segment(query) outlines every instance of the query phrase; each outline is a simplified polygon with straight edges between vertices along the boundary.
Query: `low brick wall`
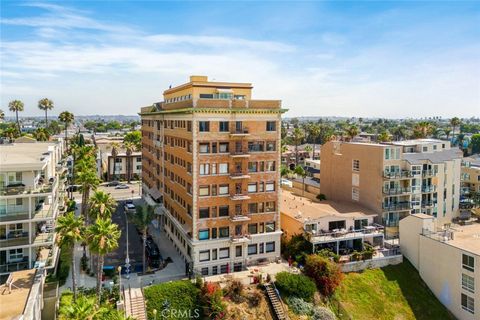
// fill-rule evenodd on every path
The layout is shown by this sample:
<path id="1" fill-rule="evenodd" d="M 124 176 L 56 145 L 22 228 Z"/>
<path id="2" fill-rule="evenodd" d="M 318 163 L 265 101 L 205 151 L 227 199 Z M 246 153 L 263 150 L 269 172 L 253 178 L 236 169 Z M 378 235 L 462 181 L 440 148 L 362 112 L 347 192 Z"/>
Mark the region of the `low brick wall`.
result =
<path id="1" fill-rule="evenodd" d="M 351 272 L 358 272 L 367 269 L 377 268 L 381 268 L 390 265 L 394 265 L 399 264 L 403 262 L 403 255 L 394 255 L 396 256 L 391 256 L 362 261 L 348 262 L 341 265 L 342 271 L 346 273 Z"/>

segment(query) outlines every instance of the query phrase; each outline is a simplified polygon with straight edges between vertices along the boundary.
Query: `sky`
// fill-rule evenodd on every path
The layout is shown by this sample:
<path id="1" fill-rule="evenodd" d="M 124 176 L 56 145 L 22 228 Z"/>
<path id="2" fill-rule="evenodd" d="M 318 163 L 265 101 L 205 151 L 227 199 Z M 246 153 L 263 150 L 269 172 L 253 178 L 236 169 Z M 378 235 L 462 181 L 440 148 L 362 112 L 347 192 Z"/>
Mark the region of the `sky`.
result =
<path id="1" fill-rule="evenodd" d="M 190 75 L 208 75 L 210 80 L 254 83 L 253 99 L 280 99 L 288 110 L 287 117 L 310 116 L 385 117 L 468 117 L 480 115 L 480 2 L 476 1 L 401 1 L 310 1 L 306 2 L 204 1 L 76 1 L 30 2 L 1 0 L 0 16 L 0 81 L 1 107 L 9 117 L 8 102 L 17 98 L 25 103 L 25 115 L 43 115 L 36 105 L 39 99 L 47 97 L 56 103 L 52 115 L 67 109 L 77 115 L 136 114 L 140 108 L 162 100 L 162 93 L 166 88 L 187 82 Z"/>

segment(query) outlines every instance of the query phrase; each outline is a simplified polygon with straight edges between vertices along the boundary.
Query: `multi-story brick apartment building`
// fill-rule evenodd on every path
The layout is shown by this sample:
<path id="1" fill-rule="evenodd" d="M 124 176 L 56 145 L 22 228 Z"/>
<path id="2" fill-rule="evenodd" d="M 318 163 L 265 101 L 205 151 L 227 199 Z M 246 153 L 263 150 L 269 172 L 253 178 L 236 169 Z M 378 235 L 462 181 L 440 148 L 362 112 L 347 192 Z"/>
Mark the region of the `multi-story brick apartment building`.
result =
<path id="1" fill-rule="evenodd" d="M 43 266 L 47 269 L 54 267 L 56 263 L 57 249 L 55 243 L 55 220 L 62 202 L 61 195 L 64 189 L 60 175 L 64 169 L 63 165 L 59 164 L 63 151 L 61 142 L 35 142 L 16 143 L 0 145 L 0 275 L 6 275 L 11 272 L 33 268 L 37 264 Z"/>
<path id="2" fill-rule="evenodd" d="M 164 209 L 163 225 L 168 236 L 182 255 L 190 271 L 207 275 L 241 270 L 250 264 L 275 259 L 280 256 L 279 180 L 281 115 L 285 110 L 281 109 L 281 100 L 251 100 L 252 84 L 246 83 L 210 82 L 205 76 L 191 76 L 190 82 L 164 91 L 164 101 L 141 109 L 142 125 L 142 177 L 144 191 L 155 199 L 163 199 Z"/>
<path id="3" fill-rule="evenodd" d="M 394 236 L 398 234 L 398 221 L 411 213 L 423 213 L 436 217 L 440 225 L 447 224 L 458 214 L 460 195 L 460 171 L 462 154 L 458 148 L 451 148 L 450 142 L 430 139 L 413 140 L 394 142 L 386 144 L 331 141 L 322 146 L 320 185 L 320 190 L 329 200 L 357 202 L 378 213 L 378 223 L 385 224 L 387 236 Z"/>

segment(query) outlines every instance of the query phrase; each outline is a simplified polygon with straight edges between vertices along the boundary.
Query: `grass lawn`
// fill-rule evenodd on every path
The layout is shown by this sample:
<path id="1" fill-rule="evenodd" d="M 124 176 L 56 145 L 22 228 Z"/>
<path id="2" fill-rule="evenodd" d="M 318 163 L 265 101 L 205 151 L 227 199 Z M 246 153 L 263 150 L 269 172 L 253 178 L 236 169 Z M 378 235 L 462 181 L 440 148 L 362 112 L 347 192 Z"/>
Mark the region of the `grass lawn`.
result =
<path id="1" fill-rule="evenodd" d="M 431 320 L 454 319 L 447 310 L 436 298 L 421 279 L 418 273 L 406 258 L 402 264 L 387 267 L 380 269 L 372 269 L 359 273 L 352 273 L 346 274 L 341 286 L 336 290 L 338 299 L 352 318 L 356 320 L 386 319 L 397 320 L 418 319 Z"/>

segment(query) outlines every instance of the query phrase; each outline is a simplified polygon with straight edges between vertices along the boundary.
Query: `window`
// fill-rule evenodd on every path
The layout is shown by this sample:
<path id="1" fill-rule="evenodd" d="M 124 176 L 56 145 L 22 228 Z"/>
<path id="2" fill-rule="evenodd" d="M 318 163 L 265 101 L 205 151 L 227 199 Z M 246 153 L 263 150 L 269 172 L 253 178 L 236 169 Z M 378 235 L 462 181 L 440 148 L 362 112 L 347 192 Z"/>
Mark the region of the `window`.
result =
<path id="1" fill-rule="evenodd" d="M 474 257 L 464 254 L 462 254 L 462 262 L 463 268 L 472 272 L 474 272 Z"/>
<path id="2" fill-rule="evenodd" d="M 257 166 L 257 162 L 249 162 L 248 165 L 248 172 L 257 172 L 258 170 Z"/>
<path id="3" fill-rule="evenodd" d="M 200 186 L 199 189 L 199 196 L 209 196 L 210 194 L 210 187 L 208 186 Z"/>
<path id="4" fill-rule="evenodd" d="M 210 212 L 209 207 L 205 207 L 207 208 L 200 208 L 199 211 L 199 218 L 201 219 L 205 218 L 209 218 L 210 216 Z"/>
<path id="5" fill-rule="evenodd" d="M 235 249 L 236 254 L 234 255 L 237 257 L 241 257 L 242 255 L 242 246 L 236 246 Z"/>
<path id="6" fill-rule="evenodd" d="M 265 249 L 266 253 L 273 252 L 275 251 L 275 242 L 268 242 L 266 243 L 266 247 Z"/>
<path id="7" fill-rule="evenodd" d="M 219 190 L 218 194 L 221 195 L 228 195 L 229 193 L 229 185 L 220 185 L 219 188 Z"/>
<path id="8" fill-rule="evenodd" d="M 217 260 L 217 249 L 212 249 L 212 260 Z"/>
<path id="9" fill-rule="evenodd" d="M 229 236 L 229 227 L 223 227 L 219 228 L 219 238 L 228 238 Z"/>
<path id="10" fill-rule="evenodd" d="M 252 245 L 248 245 L 248 255 L 252 255 L 257 254 L 257 244 L 250 244 Z"/>
<path id="11" fill-rule="evenodd" d="M 209 175 L 210 171 L 210 165 L 208 164 L 200 164 L 200 168 L 199 173 L 201 175 Z"/>
<path id="12" fill-rule="evenodd" d="M 352 169 L 354 171 L 358 171 L 356 172 L 360 171 L 360 161 L 358 160 L 353 160 Z"/>
<path id="13" fill-rule="evenodd" d="M 199 121 L 199 131 L 202 132 L 208 132 L 210 131 L 209 124 L 210 124 L 209 121 Z"/>
<path id="14" fill-rule="evenodd" d="M 217 237 L 217 228 L 212 228 L 211 231 L 211 237 L 212 239 L 216 239 Z"/>
<path id="15" fill-rule="evenodd" d="M 258 208 L 257 203 L 249 203 L 248 206 L 248 212 L 251 213 L 256 213 L 258 212 Z"/>
<path id="16" fill-rule="evenodd" d="M 266 164 L 266 171 L 275 171 L 275 161 L 267 161 Z"/>
<path id="17" fill-rule="evenodd" d="M 219 209 L 219 217 L 222 217 L 229 216 L 229 206 L 227 205 L 225 206 L 220 206 Z"/>
<path id="18" fill-rule="evenodd" d="M 23 260 L 23 249 L 19 248 L 21 249 L 13 249 L 9 250 L 9 258 L 10 262 L 15 262 Z"/>
<path id="19" fill-rule="evenodd" d="M 270 222 L 265 224 L 265 228 L 266 232 L 274 232 L 275 230 L 275 222 Z"/>
<path id="20" fill-rule="evenodd" d="M 262 254 L 264 253 L 264 243 L 260 243 L 259 246 L 259 253 Z"/>
<path id="21" fill-rule="evenodd" d="M 271 202 L 266 202 L 265 205 L 265 212 L 274 212 L 275 210 L 275 202 L 273 201 L 269 201 Z"/>
<path id="22" fill-rule="evenodd" d="M 276 148 L 275 147 L 276 145 L 274 141 L 267 141 L 266 146 L 266 151 L 275 151 Z"/>
<path id="23" fill-rule="evenodd" d="M 227 174 L 228 172 L 228 163 L 220 163 L 219 166 L 219 174 Z"/>
<path id="24" fill-rule="evenodd" d="M 248 227 L 248 233 L 251 234 L 257 234 L 258 232 L 257 228 L 257 224 L 256 223 L 254 224 L 249 224 Z"/>
<path id="25" fill-rule="evenodd" d="M 199 261 L 201 262 L 205 261 L 209 261 L 210 259 L 210 250 L 206 250 L 204 251 L 200 251 L 199 254 Z"/>
<path id="26" fill-rule="evenodd" d="M 201 99 L 213 99 L 213 94 L 200 94 L 199 97 Z"/>
<path id="27" fill-rule="evenodd" d="M 352 200 L 359 201 L 359 189 L 357 188 L 352 188 Z"/>
<path id="28" fill-rule="evenodd" d="M 462 293 L 461 296 L 461 304 L 463 309 L 473 314 L 474 314 L 474 299 Z"/>
<path id="29" fill-rule="evenodd" d="M 222 132 L 229 132 L 229 122 L 227 121 L 220 121 L 219 124 L 219 131 Z"/>
<path id="30" fill-rule="evenodd" d="M 267 121 L 266 124 L 266 131 L 276 131 L 276 122 L 274 121 Z"/>
<path id="31" fill-rule="evenodd" d="M 201 274 L 204 276 L 208 275 L 208 267 L 205 267 L 201 269 Z"/>
<path id="32" fill-rule="evenodd" d="M 210 151 L 210 147 L 208 143 L 201 143 L 199 146 L 199 152 L 202 153 L 209 153 Z"/>
<path id="33" fill-rule="evenodd" d="M 248 142 L 248 151 L 251 152 L 263 152 L 264 150 L 264 143 L 262 142 L 254 141 L 250 141 L 252 142 Z"/>
<path id="34" fill-rule="evenodd" d="M 248 186 L 248 192 L 251 193 L 256 193 L 257 191 L 257 184 L 255 183 L 249 183 Z"/>
<path id="35" fill-rule="evenodd" d="M 468 275 L 464 274 L 462 274 L 462 288 L 472 293 L 474 293 L 475 288 L 474 287 L 474 278 Z"/>
<path id="36" fill-rule="evenodd" d="M 204 230 L 199 230 L 199 240 L 208 240 L 209 238 L 209 229 L 202 229 Z"/>
<path id="37" fill-rule="evenodd" d="M 218 267 L 217 266 L 213 266 L 212 269 L 212 275 L 217 275 L 218 273 Z"/>
<path id="38" fill-rule="evenodd" d="M 219 143 L 219 153 L 228 153 L 229 151 L 229 143 Z"/>
<path id="39" fill-rule="evenodd" d="M 225 265 L 221 265 L 220 268 L 220 272 L 221 274 L 226 273 L 227 273 L 227 270 L 229 270 L 229 265 L 227 264 L 223 264 Z"/>
<path id="40" fill-rule="evenodd" d="M 274 182 L 267 182 L 266 185 L 265 191 L 267 192 L 271 191 L 275 191 L 275 186 Z"/>
<path id="41" fill-rule="evenodd" d="M 226 248 L 220 248 L 219 251 L 219 259 L 224 259 L 229 258 L 230 254 L 229 254 L 230 252 L 228 247 Z"/>

